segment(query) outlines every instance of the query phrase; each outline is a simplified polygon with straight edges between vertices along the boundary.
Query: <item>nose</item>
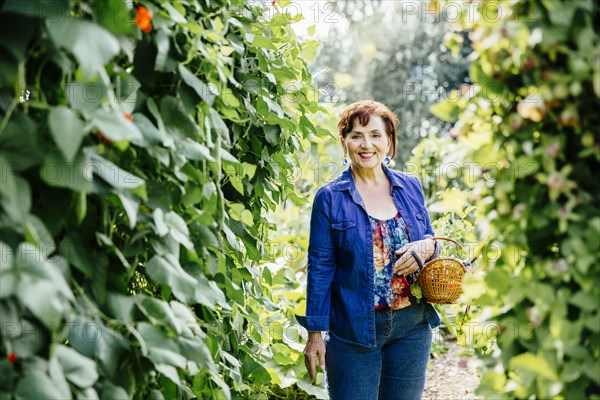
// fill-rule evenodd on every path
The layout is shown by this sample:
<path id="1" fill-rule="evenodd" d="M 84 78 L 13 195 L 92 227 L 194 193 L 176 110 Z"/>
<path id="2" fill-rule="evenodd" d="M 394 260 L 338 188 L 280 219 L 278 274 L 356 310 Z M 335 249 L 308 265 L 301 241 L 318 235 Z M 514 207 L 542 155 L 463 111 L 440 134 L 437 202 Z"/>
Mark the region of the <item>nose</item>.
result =
<path id="1" fill-rule="evenodd" d="M 371 139 L 367 137 L 363 137 L 363 140 L 361 142 L 361 147 L 366 148 L 368 148 L 367 149 L 371 147 Z"/>

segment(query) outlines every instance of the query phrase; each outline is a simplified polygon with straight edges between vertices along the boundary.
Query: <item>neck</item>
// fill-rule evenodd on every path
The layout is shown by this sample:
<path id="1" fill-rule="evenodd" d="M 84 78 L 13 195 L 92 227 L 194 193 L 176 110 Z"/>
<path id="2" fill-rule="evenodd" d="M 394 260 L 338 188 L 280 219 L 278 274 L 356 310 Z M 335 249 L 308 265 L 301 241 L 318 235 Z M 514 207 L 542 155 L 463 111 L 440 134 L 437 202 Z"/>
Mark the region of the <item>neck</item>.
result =
<path id="1" fill-rule="evenodd" d="M 356 186 L 376 186 L 382 183 L 387 183 L 387 177 L 383 169 L 381 164 L 374 168 L 365 169 L 361 168 L 356 168 L 351 165 L 350 170 Z"/>

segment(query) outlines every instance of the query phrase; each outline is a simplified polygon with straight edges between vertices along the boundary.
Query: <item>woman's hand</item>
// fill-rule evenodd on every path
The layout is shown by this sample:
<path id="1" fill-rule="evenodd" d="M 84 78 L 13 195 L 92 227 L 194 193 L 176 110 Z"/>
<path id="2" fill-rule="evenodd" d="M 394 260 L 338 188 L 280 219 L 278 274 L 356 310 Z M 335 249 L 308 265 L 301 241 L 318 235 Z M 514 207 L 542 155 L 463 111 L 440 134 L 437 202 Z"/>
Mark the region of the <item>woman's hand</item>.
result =
<path id="1" fill-rule="evenodd" d="M 318 357 L 319 365 L 321 369 L 325 369 L 325 352 L 326 350 L 324 341 L 322 337 L 321 332 L 309 332 L 308 340 L 304 350 L 305 364 L 311 381 L 314 381 L 316 377 L 316 366 L 315 357 Z"/>
<path id="2" fill-rule="evenodd" d="M 429 238 L 422 240 L 409 243 L 394 252 L 401 257 L 394 263 L 394 272 L 400 274 L 407 275 L 413 273 L 418 270 L 419 266 L 417 262 L 410 252 L 413 251 L 417 254 L 423 263 L 432 256 L 435 250 L 435 241 Z"/>

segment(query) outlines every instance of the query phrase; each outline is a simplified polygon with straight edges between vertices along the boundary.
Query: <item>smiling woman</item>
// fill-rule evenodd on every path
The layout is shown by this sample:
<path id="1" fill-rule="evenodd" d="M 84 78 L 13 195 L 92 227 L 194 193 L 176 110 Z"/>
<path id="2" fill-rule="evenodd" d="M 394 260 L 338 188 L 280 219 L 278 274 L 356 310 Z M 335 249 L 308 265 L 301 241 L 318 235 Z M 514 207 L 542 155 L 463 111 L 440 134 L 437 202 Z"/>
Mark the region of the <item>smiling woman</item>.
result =
<path id="1" fill-rule="evenodd" d="M 357 162 L 361 160 L 376 161 L 381 162 L 382 157 L 388 157 L 389 149 L 391 143 L 385 134 L 385 129 L 383 120 L 378 116 L 373 116 L 366 126 L 356 126 L 353 130 L 347 137 L 347 144 L 350 156 L 353 162 Z"/>
<path id="2" fill-rule="evenodd" d="M 428 214 L 422 212 L 425 208 L 421 184 L 416 178 L 390 169 L 385 165 L 395 153 L 396 131 L 396 116 L 383 104 L 372 101 L 358 101 L 343 111 L 338 127 L 344 156 L 344 165 L 351 164 L 340 177 L 320 188 L 315 196 L 311 217 L 308 257 L 308 271 L 306 316 L 297 316 L 297 321 L 309 331 L 309 338 L 304 351 L 305 363 L 311 377 L 315 378 L 316 356 L 326 372 L 328 390 L 331 399 L 419 399 L 422 394 L 432 338 L 431 329 L 441 323 L 432 305 L 417 301 L 409 289 L 419 268 L 410 252 L 415 252 L 423 259 L 431 259 L 438 255 Z M 327 343 L 321 334 L 329 331 Z"/>

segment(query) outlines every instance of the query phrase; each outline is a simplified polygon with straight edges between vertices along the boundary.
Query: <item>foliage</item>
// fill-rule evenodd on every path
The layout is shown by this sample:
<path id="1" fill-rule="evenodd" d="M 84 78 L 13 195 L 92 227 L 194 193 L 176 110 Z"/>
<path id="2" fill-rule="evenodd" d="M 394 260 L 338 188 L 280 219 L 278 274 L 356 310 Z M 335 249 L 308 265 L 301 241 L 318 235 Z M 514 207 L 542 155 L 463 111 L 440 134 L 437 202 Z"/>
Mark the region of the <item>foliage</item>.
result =
<path id="1" fill-rule="evenodd" d="M 422 184 L 434 231 L 437 236 L 452 238 L 460 243 L 462 247 L 443 241 L 437 242 L 441 247 L 440 256 L 449 256 L 472 262 L 470 267 L 473 274 L 482 274 L 479 267 L 481 256 L 486 257 L 486 247 L 482 239 L 487 225 L 483 214 L 484 206 L 478 202 L 479 198 L 476 190 L 471 190 L 472 183 L 476 181 L 472 167 L 475 163 L 468 160 L 468 152 L 465 146 L 448 136 L 440 138 L 433 136 L 423 139 L 413 151 L 413 156 L 404 165 L 403 170 L 418 177 Z M 472 354 L 473 349 L 465 330 L 470 328 L 464 324 L 480 313 L 477 307 L 471 307 L 471 300 L 467 295 L 459 299 L 458 304 L 446 305 L 435 305 L 442 321 L 438 334 L 433 337 L 438 341 L 432 347 L 432 356 L 444 351 L 445 340 L 456 340 Z"/>
<path id="2" fill-rule="evenodd" d="M 452 134 L 469 151 L 465 159 L 473 163 L 474 179 L 462 189 L 478 197 L 488 224 L 484 235 L 497 245 L 496 257 L 483 257 L 481 265 L 486 272 L 463 283 L 464 287 L 483 311 L 469 322 L 475 345 L 479 348 L 485 367 L 479 393 L 489 398 L 597 398 L 600 391 L 600 288 L 597 284 L 600 278 L 600 208 L 598 203 L 599 183 L 593 176 L 599 165 L 600 151 L 599 117 L 596 111 L 600 106 L 600 43 L 599 34 L 600 7 L 593 1 L 523 1 L 496 1 L 494 8 L 483 2 L 476 7 L 464 7 L 459 27 L 469 31 L 474 50 L 470 76 L 474 86 L 466 93 L 459 93 L 431 109 L 437 116 L 455 123 Z"/>
<path id="3" fill-rule="evenodd" d="M 2 90 L 0 105 L 1 226 L 0 311 L 3 326 L 0 347 L 0 398 L 266 398 L 265 388 L 274 378 L 263 364 L 265 328 L 259 314 L 271 303 L 256 265 L 264 254 L 270 226 L 262 215 L 287 199 L 299 205 L 306 202 L 286 179 L 298 162 L 297 153 L 307 149 L 312 138 L 330 134 L 312 124 L 307 116 L 323 109 L 307 97 L 314 90 L 306 63 L 315 55 L 317 41 L 298 41 L 290 27 L 290 16 L 272 11 L 267 17 L 262 6 L 236 1 L 143 1 L 133 6 L 127 1 L 45 1 L 40 3 L 5 1 L 0 17 L 0 67 Z"/>

